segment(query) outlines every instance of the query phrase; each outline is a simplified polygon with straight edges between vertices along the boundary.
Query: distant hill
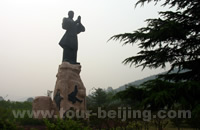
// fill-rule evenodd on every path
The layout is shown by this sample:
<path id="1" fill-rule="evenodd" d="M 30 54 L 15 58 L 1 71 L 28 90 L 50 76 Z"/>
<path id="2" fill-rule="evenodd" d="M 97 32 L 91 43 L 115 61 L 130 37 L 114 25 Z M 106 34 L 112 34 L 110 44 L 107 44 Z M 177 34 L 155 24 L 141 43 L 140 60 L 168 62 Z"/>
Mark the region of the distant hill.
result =
<path id="1" fill-rule="evenodd" d="M 156 79 L 157 75 L 160 75 L 158 74 L 156 75 L 154 75 L 138 80 L 137 80 L 133 82 L 131 82 L 119 87 L 120 88 L 115 89 L 115 91 L 120 92 L 118 91 L 122 91 L 126 89 L 126 87 L 136 85 L 136 86 L 141 84 L 149 80 L 151 80 Z M 161 72 L 160 74 L 162 74 Z"/>
<path id="2" fill-rule="evenodd" d="M 125 87 L 136 85 L 137 86 L 149 80 L 151 80 L 156 79 L 158 75 L 162 74 L 166 74 L 168 71 L 161 73 L 155 75 L 149 76 L 145 78 L 138 80 L 137 80 L 133 82 L 131 82 L 119 87 L 120 88 L 118 88 L 114 90 L 118 92 L 119 91 L 125 90 L 127 88 Z M 169 73 L 174 73 L 178 72 L 178 69 L 174 69 L 174 70 Z M 182 72 L 186 72 L 186 70 L 184 71 L 180 71 Z"/>
<path id="3" fill-rule="evenodd" d="M 1 95 L 0 97 L 0 101 L 3 101 L 4 99 Z"/>
<path id="4" fill-rule="evenodd" d="M 24 97 L 14 100 L 20 102 L 30 101 L 31 103 L 32 99 L 35 99 L 32 97 Z"/>

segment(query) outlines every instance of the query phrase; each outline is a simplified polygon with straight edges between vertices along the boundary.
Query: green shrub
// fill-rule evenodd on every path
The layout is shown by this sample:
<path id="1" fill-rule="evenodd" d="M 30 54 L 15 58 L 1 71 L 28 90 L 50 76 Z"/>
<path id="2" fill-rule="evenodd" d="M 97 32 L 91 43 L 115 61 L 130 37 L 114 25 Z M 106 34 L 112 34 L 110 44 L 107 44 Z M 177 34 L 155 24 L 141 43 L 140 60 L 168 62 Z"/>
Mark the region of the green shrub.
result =
<path id="1" fill-rule="evenodd" d="M 134 122 L 130 122 L 127 126 L 127 129 L 142 130 L 142 128 L 143 128 L 141 123 L 137 121 L 132 121 Z"/>
<path id="2" fill-rule="evenodd" d="M 44 121 L 46 125 L 48 130 L 92 130 L 88 127 L 83 126 L 83 124 L 77 121 L 76 121 L 69 119 L 63 120 L 59 118 L 54 122 L 50 122 L 49 120 L 44 120 Z"/>
<path id="3" fill-rule="evenodd" d="M 23 118 L 17 118 L 16 121 L 17 122 L 21 125 L 44 125 L 44 121 L 42 120 L 31 118 L 30 119 L 27 115 Z"/>
<path id="4" fill-rule="evenodd" d="M 0 119 L 0 130 L 17 130 L 17 129 L 16 125 L 8 120 L 4 120 Z"/>

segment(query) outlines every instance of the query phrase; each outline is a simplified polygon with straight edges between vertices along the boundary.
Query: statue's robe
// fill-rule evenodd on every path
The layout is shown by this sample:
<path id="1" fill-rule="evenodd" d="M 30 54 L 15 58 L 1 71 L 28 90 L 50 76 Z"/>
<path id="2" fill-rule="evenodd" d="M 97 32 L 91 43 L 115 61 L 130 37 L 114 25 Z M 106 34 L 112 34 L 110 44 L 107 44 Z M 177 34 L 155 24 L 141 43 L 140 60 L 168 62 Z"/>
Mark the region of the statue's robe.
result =
<path id="1" fill-rule="evenodd" d="M 66 30 L 66 31 L 64 35 L 60 41 L 59 44 L 63 49 L 63 61 L 67 61 L 71 63 L 72 64 L 76 64 L 77 62 L 77 57 L 78 45 L 78 41 L 77 34 L 81 33 L 79 32 L 83 32 L 85 31 L 85 27 L 80 23 L 69 18 L 63 18 L 62 28 Z"/>

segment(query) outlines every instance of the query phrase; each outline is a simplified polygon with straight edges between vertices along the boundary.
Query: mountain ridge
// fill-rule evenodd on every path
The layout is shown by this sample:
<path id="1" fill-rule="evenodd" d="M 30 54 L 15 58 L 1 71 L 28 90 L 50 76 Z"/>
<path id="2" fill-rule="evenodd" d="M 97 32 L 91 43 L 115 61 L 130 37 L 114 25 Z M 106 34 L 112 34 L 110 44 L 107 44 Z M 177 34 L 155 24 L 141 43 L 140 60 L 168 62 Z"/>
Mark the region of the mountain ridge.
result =
<path id="1" fill-rule="evenodd" d="M 135 86 L 133 85 L 137 86 L 149 80 L 151 80 L 156 79 L 158 75 L 165 74 L 169 71 L 164 71 L 166 72 L 159 73 L 154 75 L 148 76 L 144 78 L 137 80 L 136 80 L 132 82 L 130 82 L 115 89 L 113 89 L 117 92 L 125 90 L 128 86 Z M 177 73 L 178 71 L 178 70 L 176 67 L 174 70 L 170 72 L 170 74 L 173 73 Z M 185 72 L 186 70 L 185 71 L 181 71 L 181 72 Z"/>

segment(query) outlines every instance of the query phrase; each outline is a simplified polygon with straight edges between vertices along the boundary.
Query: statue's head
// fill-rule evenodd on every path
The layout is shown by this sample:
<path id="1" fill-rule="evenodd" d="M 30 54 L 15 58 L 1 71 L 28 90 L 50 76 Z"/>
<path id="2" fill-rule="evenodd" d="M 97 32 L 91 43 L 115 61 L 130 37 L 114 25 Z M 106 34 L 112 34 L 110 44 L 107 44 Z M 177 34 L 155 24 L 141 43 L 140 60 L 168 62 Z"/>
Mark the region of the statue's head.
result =
<path id="1" fill-rule="evenodd" d="M 74 12 L 73 11 L 69 11 L 68 14 L 69 18 L 73 19 L 74 15 Z"/>

